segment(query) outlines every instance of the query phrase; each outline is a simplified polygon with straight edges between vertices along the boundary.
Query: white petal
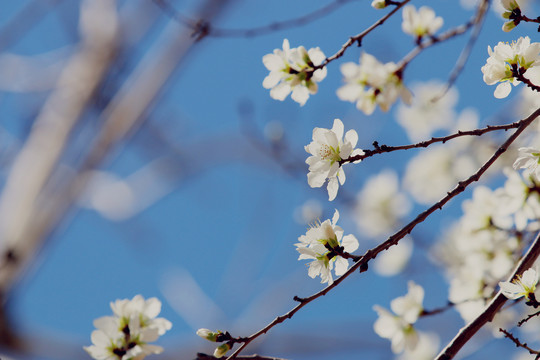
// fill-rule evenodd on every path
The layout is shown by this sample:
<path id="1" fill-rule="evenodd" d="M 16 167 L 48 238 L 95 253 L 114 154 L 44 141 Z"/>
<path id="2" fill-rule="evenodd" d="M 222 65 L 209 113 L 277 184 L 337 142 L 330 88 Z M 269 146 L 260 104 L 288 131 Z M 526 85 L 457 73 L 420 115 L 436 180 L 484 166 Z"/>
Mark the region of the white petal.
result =
<path id="1" fill-rule="evenodd" d="M 282 101 L 288 96 L 291 91 L 289 84 L 284 83 L 280 83 L 271 89 L 270 94 L 270 96 L 274 99 Z"/>
<path id="2" fill-rule="evenodd" d="M 503 82 L 498 85 L 495 90 L 494 93 L 495 98 L 501 99 L 507 97 L 511 91 L 511 84 L 508 82 Z"/>
<path id="3" fill-rule="evenodd" d="M 333 201 L 337 195 L 338 189 L 339 188 L 338 181 L 336 177 L 331 177 L 328 182 L 327 189 L 329 197 L 329 201 Z"/>
<path id="4" fill-rule="evenodd" d="M 326 174 L 321 172 L 310 172 L 307 174 L 308 184 L 313 188 L 321 187 L 324 183 L 326 179 Z"/>
<path id="5" fill-rule="evenodd" d="M 338 140 L 341 140 L 343 137 L 344 130 L 344 126 L 341 120 L 339 119 L 334 119 L 333 127 L 332 128 L 332 132 L 334 132 L 335 133 Z"/>
<path id="6" fill-rule="evenodd" d="M 345 251 L 349 253 L 351 253 L 357 250 L 359 246 L 359 243 L 355 236 L 351 234 L 344 236 L 342 240 L 342 247 L 343 245 Z"/>

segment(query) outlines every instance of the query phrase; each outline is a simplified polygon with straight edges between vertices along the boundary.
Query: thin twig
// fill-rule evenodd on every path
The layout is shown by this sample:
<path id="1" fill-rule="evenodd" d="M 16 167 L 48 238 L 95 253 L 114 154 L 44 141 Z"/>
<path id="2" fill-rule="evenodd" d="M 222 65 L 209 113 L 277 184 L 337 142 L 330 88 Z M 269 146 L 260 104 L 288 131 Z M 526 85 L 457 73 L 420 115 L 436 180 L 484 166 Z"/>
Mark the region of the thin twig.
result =
<path id="1" fill-rule="evenodd" d="M 536 312 L 527 316 L 527 317 L 519 321 L 517 325 L 519 326 L 517 327 L 521 327 L 521 326 L 532 318 L 537 316 L 540 315 L 540 311 Z"/>
<path id="2" fill-rule="evenodd" d="M 329 63 L 343 56 L 347 49 L 356 43 L 360 46 L 363 39 L 367 35 L 376 28 L 384 24 L 388 18 L 389 18 L 394 14 L 402 7 L 411 0 L 405 0 L 400 3 L 396 4 L 395 8 L 378 20 L 368 28 L 356 35 L 349 38 L 335 54 L 331 56 L 326 58 L 321 64 L 314 67 L 311 71 L 315 71 L 324 67 Z"/>
<path id="3" fill-rule="evenodd" d="M 489 7 L 489 0 L 484 0 L 479 6 L 477 11 L 476 20 L 474 23 L 474 28 L 468 41 L 466 45 L 462 51 L 449 77 L 444 91 L 439 95 L 432 99 L 434 102 L 439 100 L 445 95 L 455 82 L 461 73 L 467 62 L 469 58 L 472 51 L 473 47 L 477 40 L 485 18 L 485 15 Z"/>
<path id="4" fill-rule="evenodd" d="M 402 150 L 407 150 L 415 148 L 424 148 L 436 143 L 444 143 L 455 138 L 466 136 L 480 136 L 486 133 L 494 131 L 514 129 L 519 127 L 525 119 L 510 124 L 500 125 L 489 125 L 483 128 L 465 131 L 458 131 L 450 135 L 439 137 L 432 137 L 431 139 L 420 142 L 414 144 L 410 144 L 397 146 L 379 145 L 377 141 L 373 143 L 374 149 L 363 150 L 365 154 L 353 156 L 346 159 L 341 160 L 340 164 L 352 162 L 360 160 L 379 154 Z"/>
<path id="5" fill-rule="evenodd" d="M 247 340 L 233 353 L 226 360 L 234 360 L 249 343 L 268 331 L 275 326 L 293 317 L 295 313 L 309 303 L 326 294 L 337 286 L 349 276 L 358 270 L 361 272 L 367 271 L 369 261 L 375 258 L 378 254 L 399 243 L 399 241 L 413 230 L 417 225 L 421 223 L 436 210 L 442 210 L 443 206 L 456 196 L 462 192 L 472 183 L 479 180 L 480 178 L 489 168 L 508 148 L 519 136 L 540 114 L 540 107 L 535 112 L 525 119 L 520 121 L 520 124 L 516 130 L 495 152 L 477 171 L 466 180 L 459 182 L 457 186 L 439 201 L 420 214 L 412 221 L 406 225 L 400 230 L 391 236 L 383 243 L 367 251 L 340 277 L 324 289 L 306 298 L 300 298 L 295 295 L 294 300 L 300 303 L 285 314 L 277 317 L 263 328 L 246 338 Z M 537 249 L 540 254 L 540 240 L 537 238 L 531 247 L 528 254 L 534 249 Z M 525 263 L 529 264 L 528 259 Z"/>
<path id="6" fill-rule="evenodd" d="M 510 332 L 506 331 L 505 329 L 499 328 L 499 331 L 503 333 L 505 337 L 513 341 L 516 346 L 516 347 L 520 347 L 526 349 L 530 354 L 537 355 L 534 359 L 539 359 L 540 357 L 540 351 L 535 350 L 529 347 L 528 347 L 526 343 L 521 343 L 518 338 L 513 336 Z"/>
<path id="7" fill-rule="evenodd" d="M 246 29 L 230 29 L 217 27 L 205 22 L 206 32 L 206 36 L 212 37 L 231 38 L 253 37 L 263 35 L 277 31 L 294 28 L 305 25 L 321 18 L 336 10 L 345 4 L 356 0 L 337 0 L 329 4 L 300 17 L 279 22 L 271 23 L 267 25 Z M 165 0 L 154 0 L 152 1 L 171 17 L 181 24 L 190 28 L 196 33 L 200 30 L 201 23 L 190 18 L 182 14 L 171 5 L 169 1 Z"/>
<path id="8" fill-rule="evenodd" d="M 402 73 L 406 66 L 418 55 L 425 49 L 434 45 L 450 39 L 463 34 L 471 28 L 471 27 L 482 20 L 485 14 L 485 8 L 482 12 L 483 7 L 481 5 L 475 16 L 467 22 L 461 25 L 449 30 L 445 32 L 439 36 L 434 36 L 420 43 L 403 58 L 398 64 L 396 73 Z M 489 1 L 485 0 L 484 4 Z"/>

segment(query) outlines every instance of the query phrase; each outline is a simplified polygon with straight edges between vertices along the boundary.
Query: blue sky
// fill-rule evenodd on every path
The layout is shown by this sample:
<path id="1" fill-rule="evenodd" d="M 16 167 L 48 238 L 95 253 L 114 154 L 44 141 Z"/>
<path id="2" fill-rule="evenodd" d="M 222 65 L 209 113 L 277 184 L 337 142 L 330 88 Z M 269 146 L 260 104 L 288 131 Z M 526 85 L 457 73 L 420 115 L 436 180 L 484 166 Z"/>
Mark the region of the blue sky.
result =
<path id="1" fill-rule="evenodd" d="M 385 154 L 348 168 L 347 181 L 334 202 L 328 202 L 325 189 L 312 189 L 307 185 L 304 145 L 309 144 L 314 126 L 330 128 L 335 117 L 343 120 L 346 129 L 355 128 L 359 135 L 358 147 L 369 148 L 374 140 L 387 144 L 407 144 L 405 133 L 394 120 L 394 108 L 386 114 L 378 110 L 369 118 L 334 94 L 342 82 L 339 65 L 347 61 L 357 61 L 363 49 L 383 61 L 399 61 L 415 44 L 400 30 L 401 16 L 395 16 L 365 39 L 362 48 L 350 47 L 343 58 L 328 65 L 328 76 L 303 108 L 289 98 L 282 102 L 271 99 L 262 82 L 267 73 L 261 59 L 288 38 L 292 46 L 319 47 L 328 56 L 336 52 L 349 36 L 359 33 L 386 12 L 372 9 L 368 0 L 346 1 L 337 10 L 309 23 L 255 37 L 219 38 L 209 36 L 196 44 L 147 113 L 141 129 L 114 150 L 101 170 L 127 181 L 158 159 L 156 177 L 132 196 L 150 199 L 128 218 L 111 219 L 88 207 L 74 207 L 26 272 L 9 297 L 8 309 L 16 330 L 59 345 L 33 359 L 86 359 L 82 346 L 89 345 L 93 319 L 110 313 L 109 302 L 119 298 L 130 298 L 137 294 L 158 297 L 163 303 L 162 315 L 171 321 L 174 328 L 159 340 L 169 358 L 192 359 L 198 351 L 211 352 L 212 346 L 194 334 L 199 327 L 227 330 L 238 337 L 250 334 L 293 307 L 293 295 L 307 296 L 323 288 L 317 279 L 310 279 L 293 246 L 307 226 L 294 220 L 295 211 L 310 199 L 321 203 L 325 220 L 338 208 L 345 233 L 354 233 L 360 241 L 359 253 L 376 244 L 362 236 L 354 223 L 351 202 L 367 177 L 389 167 L 403 174 L 405 161 L 416 152 Z M 385 279 L 372 272 L 352 277 L 326 296 L 314 302 L 248 348 L 245 352 L 296 359 L 392 359 L 389 343 L 375 335 L 371 326 L 375 318 L 374 303 L 388 308 L 390 300 L 405 293 L 407 280 L 412 279 L 426 288 L 425 308 L 444 306 L 447 298 L 447 286 L 441 270 L 426 259 L 426 252 L 417 247 L 412 261 L 402 274 Z M 508 34 L 501 32 L 502 18 L 491 11 L 469 61 L 456 84 L 459 90 L 458 110 L 473 106 L 484 120 L 504 108 L 506 102 L 493 98 L 493 88 L 484 84 L 480 70 L 487 57 L 487 47 L 529 32 L 534 40 L 534 26 L 524 26 Z M 78 2 L 63 1 L 48 10 L 20 39 L 3 51 L 31 56 L 65 47 L 72 52 L 77 41 Z M 328 1 L 234 0 L 212 24 L 220 28 L 249 28 L 295 18 L 332 2 Z M 23 143 L 31 122 L 50 92 L 12 93 L 4 89 L 0 97 L 2 133 L 15 149 Z M 434 78 L 445 81 L 469 35 L 465 35 L 425 51 L 408 67 L 404 77 L 406 85 Z M 172 18 L 149 0 L 119 1 L 119 8 L 144 2 L 158 14 L 157 24 L 144 38 L 126 50 L 125 72 L 116 74 L 116 80 L 122 82 Z M 465 22 L 473 13 L 460 7 L 455 0 L 434 1 L 411 1 L 417 6 L 429 3 L 445 20 L 444 30 Z M 444 345 L 463 324 L 457 313 L 450 311 L 436 319 L 427 319 L 419 328 L 436 330 Z M 434 215 L 435 221 L 423 224 L 412 234 L 428 244 L 442 231 L 439 223 L 459 214 L 459 201 L 453 201 L 446 213 Z M 279 157 L 274 156 L 264 132 L 270 124 L 281 126 L 287 146 Z M 510 341 L 488 341 L 479 344 L 484 349 L 466 358 L 477 360 L 512 350 Z M 28 1 L 2 3 L 0 14 L 0 26 L 5 26 Z M 194 15 L 195 1 L 170 1 L 171 5 L 184 15 Z M 85 130 L 94 128 L 98 109 L 85 112 Z M 125 201 L 120 192 L 112 191 L 107 199 L 112 203 Z M 9 170 L 7 165 L 2 172 L 3 182 Z"/>

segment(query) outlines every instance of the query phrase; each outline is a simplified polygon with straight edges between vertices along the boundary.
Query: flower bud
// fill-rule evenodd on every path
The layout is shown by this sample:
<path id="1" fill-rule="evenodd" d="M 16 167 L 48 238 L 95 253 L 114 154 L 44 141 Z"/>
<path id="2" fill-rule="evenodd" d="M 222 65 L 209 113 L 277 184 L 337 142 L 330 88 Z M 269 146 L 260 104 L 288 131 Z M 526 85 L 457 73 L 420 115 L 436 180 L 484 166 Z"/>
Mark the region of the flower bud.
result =
<path id="1" fill-rule="evenodd" d="M 511 21 L 505 22 L 502 28 L 502 29 L 504 32 L 508 32 L 515 28 L 516 26 L 513 20 Z"/>
<path id="2" fill-rule="evenodd" d="M 197 330 L 196 334 L 201 337 L 209 341 L 215 342 L 217 341 L 217 337 L 220 333 L 219 331 L 216 333 L 211 331 L 211 330 L 203 328 Z"/>
<path id="3" fill-rule="evenodd" d="M 230 349 L 231 348 L 229 344 L 230 343 L 223 343 L 215 349 L 214 353 L 214 357 L 219 358 L 223 357 Z"/>
<path id="4" fill-rule="evenodd" d="M 387 6 L 386 1 L 387 0 L 373 0 L 371 6 L 376 9 L 382 9 L 386 7 Z"/>

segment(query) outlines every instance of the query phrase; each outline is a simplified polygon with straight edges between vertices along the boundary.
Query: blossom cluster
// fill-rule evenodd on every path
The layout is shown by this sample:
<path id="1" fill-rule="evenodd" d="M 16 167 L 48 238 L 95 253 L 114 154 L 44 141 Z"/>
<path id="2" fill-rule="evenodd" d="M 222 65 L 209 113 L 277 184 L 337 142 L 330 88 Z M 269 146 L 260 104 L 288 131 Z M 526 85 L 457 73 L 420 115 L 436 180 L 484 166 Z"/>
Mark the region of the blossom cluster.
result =
<path id="1" fill-rule="evenodd" d="M 314 67 L 321 64 L 325 59 L 325 55 L 318 47 L 307 50 L 302 46 L 295 48 L 291 48 L 288 40 L 284 39 L 282 49 L 275 49 L 272 54 L 268 54 L 263 57 L 263 63 L 270 72 L 263 82 L 263 87 L 267 89 L 271 89 L 270 96 L 275 99 L 283 101 L 292 91 L 292 99 L 301 105 L 305 104 L 311 94 L 315 94 L 318 89 L 317 83 L 323 80 L 326 76 L 327 72 L 326 68 L 316 69 Z"/>
<path id="2" fill-rule="evenodd" d="M 172 323 L 163 318 L 156 318 L 161 310 L 161 303 L 156 297 L 145 300 L 141 295 L 137 295 L 131 299 L 116 300 L 110 304 L 114 315 L 102 317 L 94 320 L 94 325 L 97 329 L 92 332 L 91 337 L 93 345 L 84 348 L 95 360 L 141 360 L 150 354 L 159 354 L 164 350 L 161 346 L 150 344 L 172 327 Z"/>
<path id="3" fill-rule="evenodd" d="M 520 37 L 516 42 L 512 42 L 511 44 L 500 42 L 492 49 L 488 46 L 489 57 L 485 65 L 481 68 L 483 75 L 484 82 L 489 85 L 498 84 L 493 95 L 497 98 L 504 98 L 508 96 L 512 88 L 520 83 L 517 76 L 522 75 L 529 70 L 540 65 L 540 43 L 536 42 L 532 44 L 529 37 Z"/>
<path id="4" fill-rule="evenodd" d="M 537 190 L 538 184 L 510 169 L 505 169 L 507 179 L 504 185 L 494 191 L 484 186 L 475 187 L 472 199 L 463 202 L 463 215 L 459 222 L 455 224 L 443 244 L 438 249 L 441 259 L 446 262 L 447 272 L 450 281 L 449 300 L 457 304 L 456 307 L 465 321 L 470 321 L 482 311 L 488 299 L 492 297 L 501 279 L 509 275 L 521 254 L 526 243 L 524 232 L 540 229 L 540 198 Z"/>

